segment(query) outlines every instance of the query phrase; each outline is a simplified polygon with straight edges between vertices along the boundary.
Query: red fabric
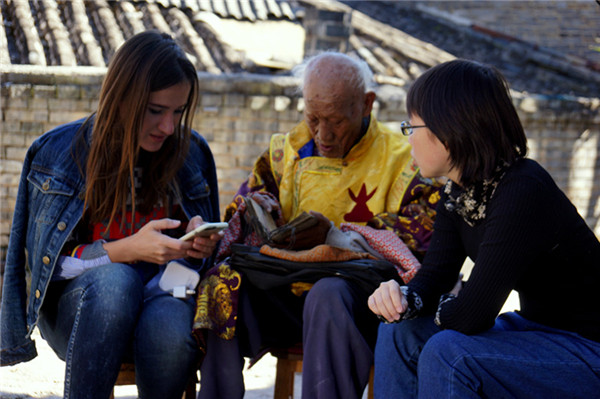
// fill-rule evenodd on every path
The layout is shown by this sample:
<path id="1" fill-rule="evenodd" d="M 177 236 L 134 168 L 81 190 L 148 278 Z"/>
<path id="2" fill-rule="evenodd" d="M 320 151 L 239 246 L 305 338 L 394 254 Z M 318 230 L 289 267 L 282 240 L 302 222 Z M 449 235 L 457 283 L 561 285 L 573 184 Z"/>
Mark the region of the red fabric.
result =
<path id="1" fill-rule="evenodd" d="M 407 283 L 411 280 L 420 268 L 420 263 L 407 246 L 393 231 L 387 230 L 380 230 L 367 226 L 358 225 L 349 223 L 342 223 L 340 227 L 341 231 L 356 231 L 364 237 L 371 248 L 372 248 L 380 254 L 388 261 L 394 264 L 404 282 Z"/>
<path id="2" fill-rule="evenodd" d="M 106 223 L 98 223 L 92 226 L 93 228 L 93 233 L 92 240 L 95 241 L 100 239 L 111 240 L 121 239 L 136 233 L 138 231 L 146 224 L 151 221 L 166 218 L 167 216 L 166 208 L 163 206 L 156 208 L 150 213 L 144 215 L 137 211 L 132 219 L 132 211 L 127 211 L 123 228 L 121 228 L 122 218 L 120 214 L 116 216 L 111 224 L 107 228 Z"/>

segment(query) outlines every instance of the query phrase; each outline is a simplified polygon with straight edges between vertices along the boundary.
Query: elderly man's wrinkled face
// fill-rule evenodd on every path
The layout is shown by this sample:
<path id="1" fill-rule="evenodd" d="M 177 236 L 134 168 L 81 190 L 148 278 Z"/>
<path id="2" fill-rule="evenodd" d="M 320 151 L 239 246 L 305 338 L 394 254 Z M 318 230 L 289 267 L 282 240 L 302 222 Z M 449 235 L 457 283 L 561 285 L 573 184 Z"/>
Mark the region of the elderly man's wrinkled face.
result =
<path id="1" fill-rule="evenodd" d="M 351 93 L 339 84 L 322 84 L 317 80 L 310 80 L 305 84 L 304 91 L 305 107 L 304 118 L 314 139 L 319 155 L 330 158 L 341 158 L 350 150 L 360 137 L 363 118 L 369 115 L 371 107 L 366 94 Z"/>

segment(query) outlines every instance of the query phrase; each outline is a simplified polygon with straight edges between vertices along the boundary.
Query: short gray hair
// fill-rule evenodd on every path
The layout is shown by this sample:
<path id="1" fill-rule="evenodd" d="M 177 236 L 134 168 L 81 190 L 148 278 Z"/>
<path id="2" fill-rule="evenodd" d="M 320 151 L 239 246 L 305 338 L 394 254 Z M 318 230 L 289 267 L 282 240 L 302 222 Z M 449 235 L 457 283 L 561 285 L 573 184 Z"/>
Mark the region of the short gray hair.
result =
<path id="1" fill-rule="evenodd" d="M 347 76 L 346 79 L 351 86 L 362 92 L 366 93 L 372 90 L 375 84 L 373 74 L 368 64 L 362 59 L 352 57 L 346 54 L 333 51 L 326 51 L 309 57 L 305 59 L 299 64 L 292 68 L 292 75 L 299 79 L 298 87 L 297 89 L 301 94 L 304 88 L 306 73 L 310 65 L 319 60 L 326 57 L 333 57 L 345 60 L 354 72 L 351 76 Z"/>

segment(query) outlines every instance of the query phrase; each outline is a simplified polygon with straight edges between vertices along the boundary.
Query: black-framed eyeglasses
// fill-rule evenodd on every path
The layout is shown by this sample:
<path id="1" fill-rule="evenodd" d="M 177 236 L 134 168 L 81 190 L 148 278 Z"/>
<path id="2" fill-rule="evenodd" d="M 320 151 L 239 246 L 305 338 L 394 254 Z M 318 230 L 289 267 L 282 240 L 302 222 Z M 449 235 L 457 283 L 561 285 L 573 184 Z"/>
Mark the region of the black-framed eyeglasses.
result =
<path id="1" fill-rule="evenodd" d="M 417 128 L 421 128 L 428 127 L 425 125 L 413 126 L 407 121 L 402 121 L 400 124 L 400 128 L 403 135 L 408 136 L 412 135 L 413 133 L 413 129 Z"/>

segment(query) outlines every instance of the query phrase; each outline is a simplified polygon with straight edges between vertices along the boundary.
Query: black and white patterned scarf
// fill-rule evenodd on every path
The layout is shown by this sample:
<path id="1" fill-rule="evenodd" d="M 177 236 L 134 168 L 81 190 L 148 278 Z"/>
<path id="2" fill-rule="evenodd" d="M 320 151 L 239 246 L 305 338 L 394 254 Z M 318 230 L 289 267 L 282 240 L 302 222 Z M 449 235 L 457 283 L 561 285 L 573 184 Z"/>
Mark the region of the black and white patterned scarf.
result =
<path id="1" fill-rule="evenodd" d="M 459 187 L 454 188 L 452 180 L 448 180 L 444 189 L 444 193 L 448 195 L 448 200 L 443 204 L 448 211 L 458 213 L 469 226 L 473 227 L 478 223 L 485 219 L 486 215 L 487 206 L 495 191 L 500 181 L 507 171 L 508 163 L 497 167 L 492 177 L 481 182 L 476 183 L 463 189 Z"/>

